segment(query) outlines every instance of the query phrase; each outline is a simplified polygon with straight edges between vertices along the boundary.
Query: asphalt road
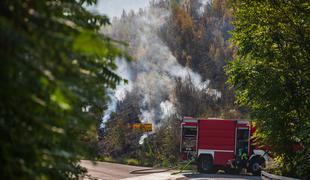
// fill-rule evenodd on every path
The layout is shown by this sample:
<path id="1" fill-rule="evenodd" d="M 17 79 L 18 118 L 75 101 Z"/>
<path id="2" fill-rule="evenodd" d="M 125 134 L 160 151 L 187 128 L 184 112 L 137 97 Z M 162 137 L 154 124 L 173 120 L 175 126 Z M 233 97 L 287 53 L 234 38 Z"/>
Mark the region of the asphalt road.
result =
<path id="1" fill-rule="evenodd" d="M 134 177 L 141 176 L 139 173 L 139 175 L 135 174 L 130 174 L 130 172 L 139 169 L 149 169 L 145 167 L 133 166 L 126 165 L 113 163 L 103 162 L 97 162 L 94 164 L 93 162 L 85 160 L 82 160 L 81 163 L 82 166 L 88 169 L 88 173 L 91 177 L 96 179 L 113 180 L 122 179 L 130 177 Z"/>
<path id="2" fill-rule="evenodd" d="M 258 177 L 245 175 L 238 175 L 220 174 L 222 173 L 214 174 L 201 174 L 194 172 L 187 172 L 180 174 L 175 175 L 171 175 L 171 173 L 176 171 L 171 171 L 158 173 L 142 174 L 130 174 L 131 171 L 143 169 L 149 169 L 148 167 L 144 167 L 124 165 L 120 164 L 103 162 L 96 162 L 96 165 L 90 161 L 82 160 L 81 165 L 86 168 L 87 168 L 89 176 L 83 179 L 88 179 L 109 180 L 125 179 L 130 180 L 187 180 L 191 179 L 196 180 L 204 180 L 202 179 L 209 180 L 258 180 L 262 178 Z"/>

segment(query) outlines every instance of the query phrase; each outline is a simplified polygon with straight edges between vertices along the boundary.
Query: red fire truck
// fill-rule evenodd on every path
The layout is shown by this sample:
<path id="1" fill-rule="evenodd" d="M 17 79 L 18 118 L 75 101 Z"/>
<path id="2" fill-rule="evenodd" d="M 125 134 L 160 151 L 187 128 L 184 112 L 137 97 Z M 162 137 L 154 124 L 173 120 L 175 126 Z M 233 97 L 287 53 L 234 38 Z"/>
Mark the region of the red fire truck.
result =
<path id="1" fill-rule="evenodd" d="M 244 168 L 256 175 L 260 174 L 261 169 L 270 158 L 265 151 L 254 146 L 252 142 L 251 137 L 255 130 L 251 125 L 249 121 L 243 120 L 233 120 L 214 118 L 205 118 L 207 119 L 200 118 L 184 117 L 181 125 L 182 131 L 181 144 L 180 148 L 183 161 L 184 160 L 190 160 L 195 159 L 198 166 L 198 171 L 200 172 L 209 173 L 221 168 L 225 170 L 232 170 L 237 171 Z"/>

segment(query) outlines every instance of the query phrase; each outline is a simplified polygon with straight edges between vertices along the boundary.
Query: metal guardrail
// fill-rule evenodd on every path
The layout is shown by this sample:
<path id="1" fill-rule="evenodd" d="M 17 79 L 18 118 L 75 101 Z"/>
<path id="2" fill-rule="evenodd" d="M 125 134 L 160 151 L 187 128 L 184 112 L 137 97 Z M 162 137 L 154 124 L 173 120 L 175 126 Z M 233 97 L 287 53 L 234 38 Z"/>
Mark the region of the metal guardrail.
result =
<path id="1" fill-rule="evenodd" d="M 268 173 L 264 171 L 262 171 L 261 174 L 261 178 L 264 180 L 301 180 L 299 179 L 293 178 L 281 176 Z"/>

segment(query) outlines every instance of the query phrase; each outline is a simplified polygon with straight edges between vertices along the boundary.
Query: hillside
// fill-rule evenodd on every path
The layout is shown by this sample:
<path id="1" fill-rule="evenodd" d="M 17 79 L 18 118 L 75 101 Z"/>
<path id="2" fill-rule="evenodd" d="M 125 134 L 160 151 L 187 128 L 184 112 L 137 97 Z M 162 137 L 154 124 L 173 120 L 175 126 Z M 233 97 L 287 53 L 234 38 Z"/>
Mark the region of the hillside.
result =
<path id="1" fill-rule="evenodd" d="M 149 164 L 162 163 L 166 158 L 169 163 L 177 162 L 178 155 L 174 152 L 178 152 L 179 126 L 180 121 L 183 116 L 195 116 L 237 118 L 244 116 L 245 112 L 241 113 L 235 106 L 233 93 L 227 86 L 223 67 L 232 59 L 233 50 L 230 46 L 228 39 L 230 37 L 229 30 L 234 29 L 230 23 L 231 17 L 224 1 L 215 0 L 210 2 L 194 1 L 184 1 L 180 3 L 174 3 L 162 0 L 153 2 L 147 10 L 141 10 L 137 13 L 131 12 L 124 12 L 120 19 L 112 19 L 112 26 L 104 29 L 104 33 L 117 40 L 128 43 L 128 51 L 134 60 L 130 62 L 121 59 L 117 60 L 118 68 L 116 73 L 128 80 L 128 83 L 117 86 L 115 91 L 110 92 L 110 100 L 102 120 L 100 135 L 100 153 L 104 156 L 137 158 L 135 159 L 149 158 Z M 154 130 L 148 137 L 141 132 L 130 129 L 130 123 L 153 123 Z M 143 143 L 144 137 L 147 142 L 147 147 Z"/>

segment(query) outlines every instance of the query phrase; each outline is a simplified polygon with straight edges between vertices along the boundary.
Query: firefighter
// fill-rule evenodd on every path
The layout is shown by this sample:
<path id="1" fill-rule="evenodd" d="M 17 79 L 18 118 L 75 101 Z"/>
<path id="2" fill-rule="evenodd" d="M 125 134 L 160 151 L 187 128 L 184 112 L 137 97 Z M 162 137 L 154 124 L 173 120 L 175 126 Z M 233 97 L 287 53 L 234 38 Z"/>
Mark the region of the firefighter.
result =
<path id="1" fill-rule="evenodd" d="M 237 166 L 240 167 L 246 167 L 247 162 L 248 158 L 248 155 L 246 150 L 241 148 L 239 148 L 238 151 L 237 162 Z"/>

